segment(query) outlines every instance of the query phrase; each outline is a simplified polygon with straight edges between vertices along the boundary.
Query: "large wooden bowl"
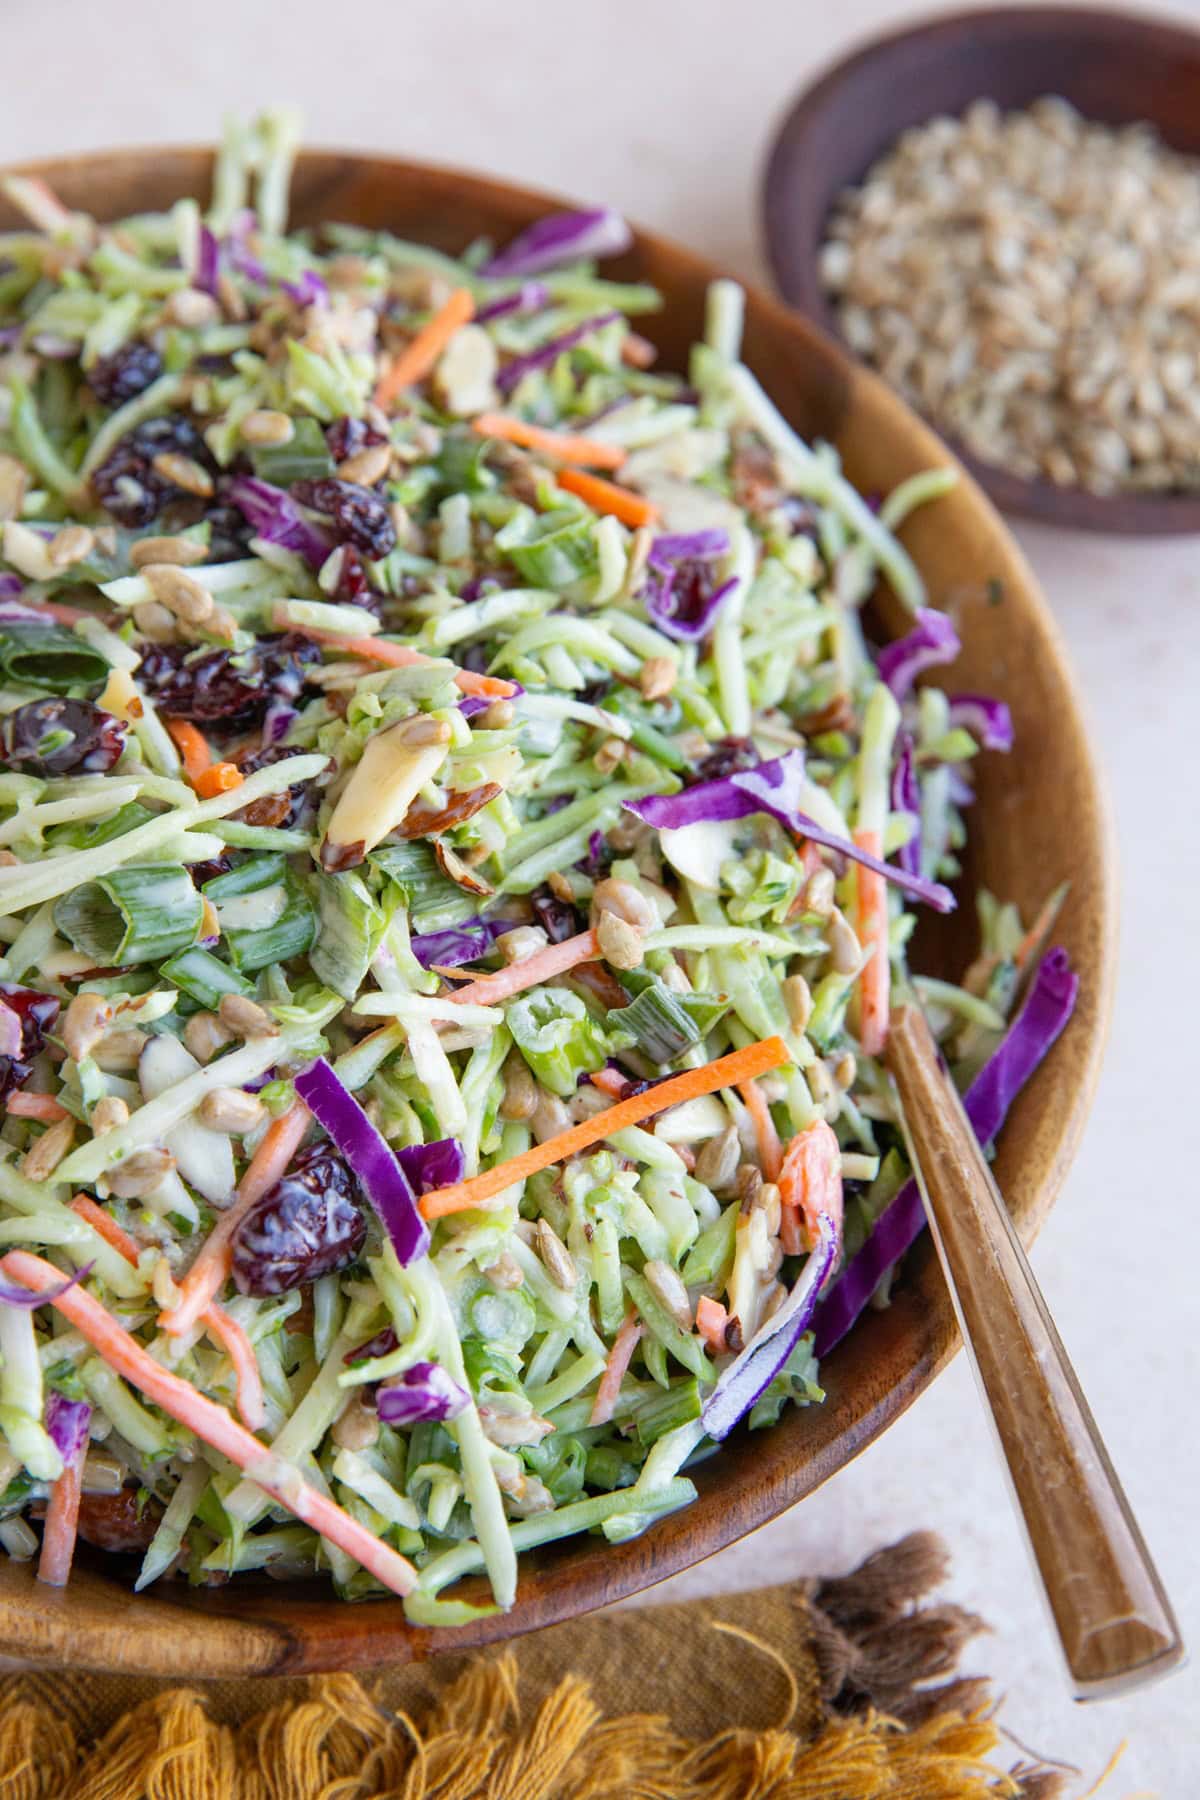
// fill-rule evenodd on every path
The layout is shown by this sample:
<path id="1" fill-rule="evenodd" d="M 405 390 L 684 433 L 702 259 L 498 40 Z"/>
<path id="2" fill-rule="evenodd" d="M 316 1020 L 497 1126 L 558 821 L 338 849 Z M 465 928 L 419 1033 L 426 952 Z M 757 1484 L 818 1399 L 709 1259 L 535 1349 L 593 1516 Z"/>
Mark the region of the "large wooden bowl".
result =
<path id="1" fill-rule="evenodd" d="M 620 1548 L 586 1537 L 524 1560 L 516 1609 L 457 1631 L 437 1634 L 408 1627 L 399 1601 L 340 1605 L 324 1585 L 242 1581 L 211 1591 L 166 1583 L 135 1597 L 127 1568 L 84 1556 L 61 1593 L 37 1585 L 31 1566 L 0 1561 L 0 1657 L 161 1675 L 226 1676 L 369 1667 L 516 1635 L 637 1592 L 720 1549 L 798 1501 L 856 1455 L 912 1402 L 956 1349 L 956 1330 L 933 1255 L 925 1243 L 912 1254 L 890 1311 L 869 1314 L 824 1365 L 825 1405 L 789 1415 L 775 1430 L 738 1435 L 697 1474 L 698 1501 Z M 1069 1029 L 1015 1109 L 1000 1141 L 996 1170 L 1025 1238 L 1032 1237 L 1060 1188 L 1084 1123 L 1102 1052 L 1114 962 L 1113 868 L 1104 801 L 1060 641 L 1035 581 L 1003 524 L 968 477 L 951 497 L 917 516 L 904 534 L 937 603 L 956 605 L 966 645 L 953 684 L 1003 695 L 1014 710 L 1018 745 L 1012 756 L 985 758 L 960 913 L 930 934 L 922 956 L 930 971 L 960 972 L 973 940 L 972 889 L 983 884 L 1032 911 L 1053 885 L 1069 876 L 1073 888 L 1058 931 L 1082 977 L 1080 1005 Z M 950 460 L 941 444 L 885 387 L 783 306 L 752 292 L 747 301 L 746 358 L 798 429 L 834 440 L 862 490 L 885 490 L 922 467 Z M 557 203 L 546 196 L 456 172 L 364 156 L 312 151 L 295 171 L 297 220 L 341 219 L 382 227 L 454 251 L 485 232 L 502 240 Z M 207 191 L 212 154 L 195 148 L 114 152 L 36 166 L 68 204 L 111 219 Z M 688 347 L 701 333 L 705 287 L 716 271 L 687 251 L 642 233 L 617 272 L 655 282 L 666 298 L 663 312 L 638 328 L 656 337 L 667 365 L 685 367 Z"/>
<path id="2" fill-rule="evenodd" d="M 939 115 L 959 116 L 976 98 L 987 97 L 1006 109 L 1020 109 L 1047 94 L 1064 96 L 1088 119 L 1115 126 L 1150 121 L 1168 146 L 1193 156 L 1200 155 L 1200 33 L 1187 25 L 1132 12 L 1054 5 L 976 10 L 927 20 L 874 39 L 829 68 L 796 101 L 779 128 L 766 171 L 764 213 L 768 252 L 782 295 L 836 337 L 840 337 L 835 308 L 819 279 L 818 258 L 832 208 L 845 187 L 856 185 L 905 130 Z M 1079 528 L 1134 535 L 1200 532 L 1200 495 L 1193 491 L 1098 494 L 1038 478 L 1028 479 L 966 455 L 963 460 L 1001 510 Z"/>

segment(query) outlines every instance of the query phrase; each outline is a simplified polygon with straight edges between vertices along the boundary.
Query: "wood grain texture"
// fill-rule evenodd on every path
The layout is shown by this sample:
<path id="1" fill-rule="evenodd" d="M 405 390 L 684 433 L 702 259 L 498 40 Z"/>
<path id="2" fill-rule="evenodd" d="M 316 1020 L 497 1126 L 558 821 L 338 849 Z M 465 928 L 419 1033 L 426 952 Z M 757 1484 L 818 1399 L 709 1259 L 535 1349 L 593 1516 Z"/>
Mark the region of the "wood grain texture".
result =
<path id="1" fill-rule="evenodd" d="M 1014 7 L 952 15 L 875 39 L 833 66 L 795 102 L 778 131 L 768 162 L 764 194 L 764 223 L 768 253 L 780 291 L 789 302 L 840 341 L 836 312 L 818 277 L 818 256 L 833 203 L 844 188 L 856 184 L 905 130 L 938 115 L 958 116 L 976 98 L 990 98 L 1005 108 L 1022 108 L 1046 93 L 1063 96 L 1089 119 L 1116 125 L 1150 120 L 1170 147 L 1200 156 L 1200 34 L 1185 26 L 1119 12 L 1071 7 Z M 1001 510 L 1058 524 L 1123 534 L 1187 533 L 1200 530 L 1200 496 L 1185 493 L 1098 495 L 1008 473 L 957 449 L 961 459 Z"/>
<path id="2" fill-rule="evenodd" d="M 1184 1654 L 1180 1632 L 1162 1585 L 995 1182 L 920 1008 L 906 1003 L 892 1013 L 886 1056 L 901 1099 L 923 1200 L 955 1300 L 955 1308 L 991 1417 L 1077 1699 L 1107 1698 L 1159 1678 L 1177 1668 Z"/>
<path id="3" fill-rule="evenodd" d="M 771 1432 L 739 1433 L 697 1475 L 698 1501 L 635 1541 L 614 1547 L 588 1538 L 551 1547 L 523 1561 L 518 1604 L 511 1613 L 437 1635 L 407 1627 L 398 1601 L 342 1606 L 323 1585 L 248 1581 L 209 1591 L 163 1586 L 133 1598 L 127 1570 L 84 1558 L 62 1593 L 38 1587 L 29 1565 L 0 1564 L 0 1656 L 149 1673 L 208 1676 L 361 1668 L 517 1635 L 637 1592 L 721 1549 L 801 1499 L 857 1454 L 911 1403 L 957 1346 L 953 1316 L 930 1245 L 915 1249 L 889 1311 L 868 1314 L 823 1366 L 827 1403 L 789 1416 Z M 958 973 L 975 946 L 971 892 L 980 883 L 1015 899 L 1030 916 L 1051 886 L 1069 876 L 1073 885 L 1058 935 L 1082 976 L 1081 1002 L 1071 1026 L 1013 1112 L 1000 1144 L 997 1171 L 1023 1235 L 1031 1238 L 1061 1186 L 1083 1126 L 1098 1071 L 1111 1002 L 1115 933 L 1114 869 L 1106 807 L 1056 628 L 1019 549 L 973 483 L 966 478 L 950 497 L 917 514 L 903 533 L 937 604 L 953 609 L 965 642 L 952 685 L 1002 695 L 1013 708 L 1018 744 L 1010 758 L 984 757 L 958 916 L 925 922 L 920 966 L 949 976 Z M 921 468 L 951 461 L 944 447 L 887 388 L 784 306 L 754 291 L 747 298 L 746 358 L 798 430 L 836 441 L 852 479 L 865 491 L 885 490 Z M 294 186 L 299 221 L 334 218 L 381 226 L 456 252 L 482 232 L 503 239 L 562 200 L 468 175 L 391 160 L 313 150 L 299 159 Z M 36 165 L 67 203 L 112 218 L 207 190 L 212 154 L 199 148 L 121 151 Z M 665 309 L 638 324 L 677 368 L 702 330 L 705 284 L 718 272 L 695 255 L 640 233 L 630 251 L 611 266 L 620 277 L 650 279 L 665 294 Z M 463 1594 L 484 1598 L 477 1580 Z M 0 207 L 0 230 L 14 222 Z"/>

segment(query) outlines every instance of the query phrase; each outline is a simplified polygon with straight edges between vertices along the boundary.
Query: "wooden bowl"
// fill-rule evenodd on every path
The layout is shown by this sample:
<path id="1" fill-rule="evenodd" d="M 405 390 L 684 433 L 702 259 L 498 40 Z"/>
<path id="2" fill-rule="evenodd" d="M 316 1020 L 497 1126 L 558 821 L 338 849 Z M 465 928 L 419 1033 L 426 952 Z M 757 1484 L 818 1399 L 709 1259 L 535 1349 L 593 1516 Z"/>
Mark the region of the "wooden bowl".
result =
<path id="1" fill-rule="evenodd" d="M 911 1403 L 955 1350 L 956 1328 L 929 1244 L 913 1253 L 889 1311 L 869 1313 L 824 1365 L 825 1405 L 792 1413 L 774 1430 L 738 1435 L 697 1473 L 698 1501 L 637 1540 L 617 1547 L 588 1537 L 524 1559 L 517 1607 L 462 1629 L 436 1634 L 408 1627 L 398 1600 L 344 1605 L 320 1581 L 290 1584 L 250 1579 L 203 1591 L 167 1582 L 135 1596 L 128 1568 L 84 1551 L 65 1591 L 40 1587 L 30 1565 L 0 1561 L 0 1657 L 169 1676 L 228 1676 L 367 1667 L 510 1637 L 634 1593 L 717 1551 L 802 1498 L 857 1454 Z M 1059 1190 L 1082 1129 L 1102 1053 L 1114 962 L 1113 862 L 1099 781 L 1056 629 L 1020 552 L 975 485 L 966 478 L 950 497 L 917 514 L 904 534 L 937 603 L 955 605 L 966 642 L 953 685 L 1005 696 L 1014 711 L 1018 746 L 1009 758 L 985 757 L 960 914 L 930 935 L 924 967 L 958 973 L 973 949 L 972 888 L 982 883 L 1033 912 L 1052 886 L 1069 875 L 1073 886 L 1058 935 L 1082 976 L 1080 1005 L 1067 1032 L 1016 1107 L 1000 1141 L 996 1171 L 1025 1237 L 1031 1237 Z M 944 448 L 886 387 L 779 303 L 753 291 L 747 296 L 746 358 L 799 430 L 835 441 L 852 478 L 865 490 L 885 490 L 919 469 L 950 460 Z M 316 151 L 299 158 L 294 187 L 297 220 L 339 219 L 383 227 L 455 252 L 484 232 L 502 240 L 562 201 L 481 178 L 393 160 Z M 37 165 L 67 204 L 113 218 L 207 191 L 212 153 L 198 148 L 124 151 Z M 688 251 L 642 233 L 615 272 L 655 283 L 666 297 L 663 311 L 638 327 L 657 339 L 666 365 L 681 367 L 702 329 L 705 288 L 716 271 Z"/>
<path id="2" fill-rule="evenodd" d="M 1131 14 L 1069 6 L 1008 8 L 955 14 L 875 39 L 832 67 L 794 104 L 778 132 L 768 162 L 763 200 L 767 249 L 779 289 L 791 304 L 840 339 L 836 312 L 819 278 L 818 257 L 832 208 L 842 190 L 857 183 L 905 130 L 939 115 L 959 116 L 974 99 L 990 98 L 1006 109 L 1021 108 L 1047 93 L 1064 97 L 1089 119 L 1116 125 L 1148 120 L 1175 150 L 1200 155 L 1200 35 L 1187 27 Z M 957 449 L 962 460 L 1001 510 L 1063 525 L 1124 534 L 1184 533 L 1200 530 L 1200 494 L 1099 494 L 1015 475 Z"/>

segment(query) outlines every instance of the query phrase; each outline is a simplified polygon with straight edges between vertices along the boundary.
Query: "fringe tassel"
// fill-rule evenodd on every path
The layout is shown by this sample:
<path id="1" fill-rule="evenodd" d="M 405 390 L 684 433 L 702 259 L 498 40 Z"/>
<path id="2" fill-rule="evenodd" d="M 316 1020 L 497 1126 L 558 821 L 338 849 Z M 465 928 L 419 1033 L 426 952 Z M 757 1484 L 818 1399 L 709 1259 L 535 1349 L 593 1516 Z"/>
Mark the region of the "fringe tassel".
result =
<path id="1" fill-rule="evenodd" d="M 42 1675 L 0 1681 L 0 1800 L 1056 1800 L 1061 1778 L 1033 1767 L 1005 1774 L 991 1760 L 1000 1743 L 985 1683 L 952 1677 L 960 1650 L 981 1622 L 949 1605 L 915 1605 L 945 1574 L 944 1554 L 936 1540 L 917 1533 L 839 1581 L 807 1585 L 804 1648 L 788 1658 L 764 1636 L 721 1620 L 713 1640 L 739 1659 L 727 1685 L 728 1717 L 736 1717 L 745 1685 L 778 1684 L 780 1706 L 751 1716 L 777 1719 L 774 1729 L 727 1728 L 701 1742 L 680 1733 L 666 1716 L 628 1713 L 606 1719 L 588 1681 L 573 1673 L 543 1685 L 538 1703 L 522 1709 L 520 1652 L 512 1649 L 468 1661 L 454 1680 L 419 1701 L 404 1689 L 414 1715 L 389 1709 L 352 1675 L 313 1678 L 236 1728 L 214 1716 L 206 1695 L 171 1687 L 130 1708 L 96 1744 L 87 1742 L 85 1684 Z M 782 1639 L 788 1604 L 779 1592 L 762 1596 Z M 819 1684 L 824 1705 L 797 1710 L 801 1689 L 813 1697 Z M 664 1698 L 670 1698 L 670 1653 L 658 1672 Z M 588 1665 L 590 1639 L 578 1659 Z"/>

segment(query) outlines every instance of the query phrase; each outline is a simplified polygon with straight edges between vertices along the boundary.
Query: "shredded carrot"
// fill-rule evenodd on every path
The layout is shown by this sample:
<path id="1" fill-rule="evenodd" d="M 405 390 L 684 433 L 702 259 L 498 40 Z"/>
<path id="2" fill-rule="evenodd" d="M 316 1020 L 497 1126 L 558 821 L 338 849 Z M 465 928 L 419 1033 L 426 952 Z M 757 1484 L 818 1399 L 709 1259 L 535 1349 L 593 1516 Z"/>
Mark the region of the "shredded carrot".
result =
<path id="1" fill-rule="evenodd" d="M 1066 896 L 1066 885 L 1055 888 L 1044 903 L 1033 923 L 1020 943 L 1014 958 L 1018 969 L 1023 969 L 1031 956 L 1048 937 Z"/>
<path id="2" fill-rule="evenodd" d="M 810 1245 L 818 1240 L 820 1217 L 827 1217 L 840 1235 L 843 1216 L 843 1191 L 840 1148 L 834 1129 L 822 1118 L 817 1118 L 793 1137 L 787 1147 L 779 1179 L 782 1203 L 781 1242 L 789 1254 L 789 1242 L 796 1243 L 796 1250 L 802 1247 L 792 1227 L 804 1223 Z M 788 1241 L 783 1241 L 783 1222 L 793 1215 L 789 1222 Z"/>
<path id="3" fill-rule="evenodd" d="M 261 1429 L 266 1419 L 260 1372 L 247 1334 L 231 1316 L 214 1303 L 200 1317 L 209 1334 L 227 1354 L 234 1367 L 238 1409 L 243 1420 L 251 1430 Z M 70 1207 L 133 1266 L 139 1261 L 139 1247 L 117 1222 L 86 1194 L 77 1194 Z"/>
<path id="4" fill-rule="evenodd" d="M 114 1249 L 132 1265 L 136 1265 L 139 1259 L 139 1248 L 135 1241 L 114 1219 L 87 1194 L 80 1193 L 75 1196 L 70 1204 L 73 1211 L 82 1218 Z"/>
<path id="5" fill-rule="evenodd" d="M 779 1236 L 780 1246 L 786 1255 L 797 1255 L 803 1253 L 805 1249 L 804 1237 L 799 1209 L 795 1205 L 783 1204 L 781 1208 L 781 1215 Z"/>
<path id="6" fill-rule="evenodd" d="M 94 616 L 80 609 L 61 603 L 44 600 L 33 601 L 23 597 L 21 604 L 32 606 L 36 610 L 43 612 L 65 626 L 72 627 L 83 619 Z"/>
<path id="7" fill-rule="evenodd" d="M 54 1123 L 68 1116 L 68 1109 L 51 1096 L 15 1090 L 8 1097 L 5 1103 L 6 1112 L 12 1116 L 29 1118 L 47 1123 Z"/>
<path id="8" fill-rule="evenodd" d="M 634 527 L 656 523 L 660 515 L 657 506 L 631 490 L 576 469 L 566 469 L 556 473 L 555 480 L 558 486 L 582 499 L 594 511 L 615 516 L 623 522 Z"/>
<path id="9" fill-rule="evenodd" d="M 489 412 L 478 415 L 472 422 L 472 428 L 482 436 L 500 439 L 535 450 L 565 462 L 616 470 L 626 461 L 627 453 L 623 447 L 602 442 L 583 435 L 560 432 L 543 428 L 509 414 Z"/>
<path id="10" fill-rule="evenodd" d="M 777 1183 L 783 1158 L 782 1146 L 765 1097 L 755 1081 L 741 1083 L 738 1090 L 750 1113 L 754 1126 L 763 1176 L 768 1182 Z"/>
<path id="11" fill-rule="evenodd" d="M 702 1295 L 697 1303 L 696 1322 L 697 1329 L 713 1355 L 725 1354 L 729 1348 L 725 1334 L 729 1318 L 728 1310 L 719 1300 L 707 1295 Z"/>
<path id="12" fill-rule="evenodd" d="M 657 347 L 649 340 L 635 332 L 628 332 L 622 341 L 620 353 L 621 359 L 625 365 L 639 369 L 651 368 L 657 357 Z"/>
<path id="13" fill-rule="evenodd" d="M 294 1467 L 282 1461 L 225 1410 L 182 1378 L 166 1369 L 80 1285 L 56 1294 L 52 1302 L 115 1371 L 196 1436 L 222 1454 L 278 1504 L 345 1551 L 391 1590 L 402 1595 L 411 1591 L 417 1581 L 413 1565 L 302 1478 Z M 46 1294 L 61 1286 L 61 1273 L 40 1256 L 14 1250 L 0 1259 L 0 1272 L 32 1292 Z"/>
<path id="14" fill-rule="evenodd" d="M 420 1210 L 428 1220 L 474 1207 L 541 1170 L 576 1155 L 605 1138 L 683 1102 L 753 1078 L 790 1061 L 790 1052 L 779 1037 L 772 1037 L 739 1049 L 701 1068 L 686 1071 L 616 1103 L 613 1107 L 466 1181 L 428 1193 L 420 1202 Z"/>
<path id="15" fill-rule="evenodd" d="M 882 1053 L 887 1037 L 890 977 L 888 911 L 886 881 L 878 872 L 860 865 L 855 869 L 857 934 L 864 951 L 871 952 L 859 978 L 858 995 L 859 1040 L 865 1054 L 877 1056 Z M 875 830 L 856 830 L 854 836 L 855 845 L 878 859 L 882 856 L 881 835 Z"/>
<path id="16" fill-rule="evenodd" d="M 355 638 L 317 628 L 290 623 L 287 630 L 338 650 L 346 655 L 397 667 L 407 667 L 436 660 L 409 647 L 374 637 Z M 508 698 L 517 692 L 515 684 L 503 679 L 460 669 L 455 671 L 453 679 L 463 693 L 491 698 Z"/>
<path id="17" fill-rule="evenodd" d="M 629 1084 L 628 1079 L 615 1069 L 605 1067 L 590 1073 L 588 1077 L 590 1084 L 614 1099 L 622 1098 Z"/>
<path id="18" fill-rule="evenodd" d="M 467 288 L 454 289 L 439 311 L 392 361 L 376 386 L 374 398 L 376 404 L 386 410 L 404 388 L 424 378 L 432 371 L 440 356 L 459 329 L 473 318 L 475 309 L 473 296 Z"/>
<path id="19" fill-rule="evenodd" d="M 73 1462 L 65 1466 L 62 1475 L 53 1483 L 45 1516 L 41 1549 L 36 1578 L 47 1585 L 62 1587 L 67 1583 L 75 1548 L 82 1486 L 82 1467 L 84 1454 L 82 1450 Z"/>
<path id="20" fill-rule="evenodd" d="M 242 1326 L 224 1309 L 213 1303 L 201 1316 L 205 1329 L 227 1355 L 233 1367 L 235 1379 L 238 1411 L 247 1427 L 253 1431 L 261 1430 L 266 1422 L 266 1410 L 259 1368 L 250 1339 Z"/>
<path id="21" fill-rule="evenodd" d="M 637 1345 L 644 1333 L 644 1325 L 631 1307 L 626 1314 L 612 1345 L 604 1372 L 600 1380 L 589 1421 L 590 1426 L 604 1425 L 611 1420 L 621 1384 Z"/>
<path id="22" fill-rule="evenodd" d="M 245 776 L 234 764 L 227 762 L 216 762 L 199 774 L 193 782 L 196 794 L 203 799 L 232 791 L 244 783 Z"/>
<path id="23" fill-rule="evenodd" d="M 285 1173 L 307 1130 L 311 1115 L 302 1102 L 298 1101 L 268 1128 L 240 1182 L 234 1203 L 222 1213 L 180 1286 L 181 1296 L 175 1307 L 163 1312 L 158 1320 L 162 1329 L 175 1336 L 191 1331 L 210 1305 L 232 1268 L 232 1239 L 248 1211 Z"/>
<path id="24" fill-rule="evenodd" d="M 538 951 L 532 955 L 493 974 L 483 975 L 445 997 L 455 1002 L 479 1005 L 495 1005 L 517 994 L 567 972 L 578 964 L 596 959 L 600 953 L 595 931 L 590 929 L 571 938 Z"/>
<path id="25" fill-rule="evenodd" d="M 186 779 L 194 786 L 200 777 L 212 764 L 212 754 L 208 742 L 194 724 L 186 720 L 173 717 L 164 717 L 164 723 L 168 732 L 180 754 Z"/>

